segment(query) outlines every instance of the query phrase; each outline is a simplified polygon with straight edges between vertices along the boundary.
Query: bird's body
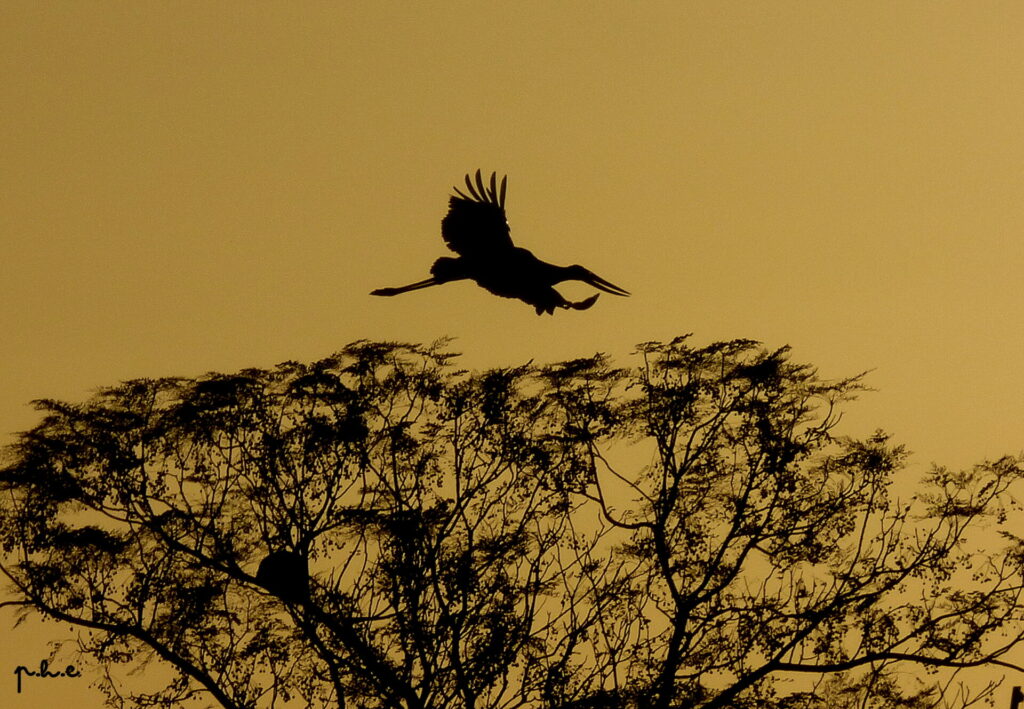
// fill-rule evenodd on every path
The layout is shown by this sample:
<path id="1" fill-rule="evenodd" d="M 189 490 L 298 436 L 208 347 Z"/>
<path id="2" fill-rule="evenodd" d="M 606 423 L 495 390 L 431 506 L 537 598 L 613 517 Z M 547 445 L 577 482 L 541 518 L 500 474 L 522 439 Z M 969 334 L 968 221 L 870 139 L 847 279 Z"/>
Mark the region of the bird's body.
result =
<path id="1" fill-rule="evenodd" d="M 458 280 L 470 279 L 494 295 L 522 300 L 535 308 L 537 314 L 552 313 L 555 308 L 586 309 L 595 303 L 598 294 L 579 302 L 569 302 L 552 286 L 566 280 L 582 280 L 603 291 L 617 295 L 629 295 L 626 291 L 578 265 L 560 267 L 540 260 L 527 249 L 516 247 L 512 242 L 504 210 L 506 179 L 502 179 L 499 190 L 495 173 L 491 177 L 489 187 L 485 186 L 478 169 L 475 186 L 467 174 L 466 180 L 469 196 L 455 188 L 456 195 L 450 198 L 448 213 L 442 221 L 442 235 L 447 245 L 458 257 L 441 257 L 431 267 L 431 278 L 398 288 L 385 288 L 372 291 L 374 295 L 389 296 Z"/>
<path id="2" fill-rule="evenodd" d="M 463 257 L 459 258 L 443 257 L 437 260 L 431 270 L 434 279 L 440 283 L 464 279 L 470 279 L 489 292 L 500 297 L 519 299 L 535 307 L 538 313 L 552 313 L 556 307 L 581 309 L 591 306 L 596 300 L 596 295 L 579 303 L 568 302 L 551 284 L 562 281 L 562 268 L 542 261 L 526 248 L 513 247 L 494 258 Z"/>
<path id="3" fill-rule="evenodd" d="M 308 563 L 305 557 L 297 552 L 284 550 L 270 552 L 260 563 L 255 580 L 277 596 L 288 602 L 299 604 L 309 599 L 309 580 Z"/>

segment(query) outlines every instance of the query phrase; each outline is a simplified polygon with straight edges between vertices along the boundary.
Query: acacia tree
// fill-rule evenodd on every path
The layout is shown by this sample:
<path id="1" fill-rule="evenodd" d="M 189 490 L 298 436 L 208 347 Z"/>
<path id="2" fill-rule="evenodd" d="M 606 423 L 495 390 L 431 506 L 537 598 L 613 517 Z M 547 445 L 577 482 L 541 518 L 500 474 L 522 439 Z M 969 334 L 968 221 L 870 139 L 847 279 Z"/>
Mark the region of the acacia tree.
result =
<path id="1" fill-rule="evenodd" d="M 914 496 L 899 500 L 890 488 L 907 455 L 882 432 L 860 441 L 834 436 L 840 408 L 860 389 L 860 378 L 832 381 L 748 340 L 696 348 L 681 339 L 639 346 L 636 367 L 616 368 L 604 357 L 471 373 L 458 371 L 443 342 L 430 346 L 359 342 L 320 362 L 188 379 L 136 380 L 103 390 L 81 406 L 42 400 L 43 420 L 13 445 L 1 473 L 4 571 L 23 614 L 38 613 L 82 627 L 79 649 L 104 670 L 100 681 L 113 705 L 142 706 L 214 702 L 226 707 L 302 705 L 388 707 L 897 707 L 966 706 L 984 696 L 943 693 L 958 668 L 990 664 L 1020 670 L 1002 658 L 1022 639 L 1022 541 L 997 527 L 1014 505 L 1008 489 L 1022 476 L 1022 459 L 1008 457 L 958 473 L 935 467 Z M 117 670 L 159 660 L 176 673 L 164 687 L 128 690 Z M 1001 544 L 972 545 L 971 531 L 986 524 Z"/>

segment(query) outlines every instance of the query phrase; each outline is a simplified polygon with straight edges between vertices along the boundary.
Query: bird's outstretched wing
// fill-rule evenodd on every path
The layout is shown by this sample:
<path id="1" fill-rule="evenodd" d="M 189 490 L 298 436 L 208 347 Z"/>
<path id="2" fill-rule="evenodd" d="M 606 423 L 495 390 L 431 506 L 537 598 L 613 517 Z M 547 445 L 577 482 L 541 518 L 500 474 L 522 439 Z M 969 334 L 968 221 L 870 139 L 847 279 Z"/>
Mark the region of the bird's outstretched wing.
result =
<path id="1" fill-rule="evenodd" d="M 450 198 L 449 211 L 442 221 L 442 235 L 449 248 L 456 253 L 470 258 L 489 255 L 513 247 L 504 208 L 507 177 L 503 177 L 499 186 L 496 179 L 496 174 L 492 172 L 489 185 L 485 185 L 480 170 L 476 170 L 475 185 L 468 174 L 465 179 L 469 195 L 454 187 L 456 195 Z"/>

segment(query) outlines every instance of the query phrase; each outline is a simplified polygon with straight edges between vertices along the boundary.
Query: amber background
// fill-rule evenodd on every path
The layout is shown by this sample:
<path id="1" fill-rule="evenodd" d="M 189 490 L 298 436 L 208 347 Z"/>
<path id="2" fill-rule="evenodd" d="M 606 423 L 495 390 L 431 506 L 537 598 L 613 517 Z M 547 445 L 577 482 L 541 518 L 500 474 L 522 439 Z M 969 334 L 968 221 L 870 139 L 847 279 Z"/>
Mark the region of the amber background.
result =
<path id="1" fill-rule="evenodd" d="M 794 356 L 835 377 L 870 369 L 871 392 L 848 412 L 843 431 L 858 435 L 883 426 L 915 452 L 904 490 L 934 461 L 959 466 L 1022 449 L 1024 390 L 1021 277 L 1024 266 L 1024 4 L 1017 2 L 511 2 L 6 2 L 0 8 L 0 439 L 34 424 L 31 398 L 85 399 L 95 387 L 139 376 L 184 375 L 319 358 L 358 338 L 427 341 L 450 334 L 472 368 L 610 352 L 624 361 L 635 343 L 693 331 L 695 343 L 742 336 L 794 347 Z M 444 249 L 438 234 L 449 186 L 477 167 L 509 174 L 509 212 L 516 241 L 557 264 L 579 262 L 635 293 L 628 299 L 604 295 L 591 311 L 540 318 L 521 303 L 496 299 L 465 282 L 385 300 L 367 296 L 372 288 L 419 280 Z M 66 626 L 33 624 L 10 632 L 11 613 L 0 610 L 0 704 L 15 707 L 48 706 L 70 698 L 83 708 L 99 705 L 88 680 L 33 680 L 16 696 L 12 669 L 47 655 L 47 642 L 71 636 Z"/>

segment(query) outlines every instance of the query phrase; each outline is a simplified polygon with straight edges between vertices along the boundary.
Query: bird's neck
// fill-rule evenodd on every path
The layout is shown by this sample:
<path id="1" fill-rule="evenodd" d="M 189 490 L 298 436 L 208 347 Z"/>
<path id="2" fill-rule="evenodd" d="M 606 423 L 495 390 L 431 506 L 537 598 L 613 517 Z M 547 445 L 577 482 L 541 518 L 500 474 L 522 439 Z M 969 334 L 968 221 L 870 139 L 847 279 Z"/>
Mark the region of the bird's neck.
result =
<path id="1" fill-rule="evenodd" d="M 554 282 L 559 282 L 567 280 L 578 279 L 577 267 L 573 266 L 560 266 L 552 264 L 545 264 L 547 267 Z"/>

